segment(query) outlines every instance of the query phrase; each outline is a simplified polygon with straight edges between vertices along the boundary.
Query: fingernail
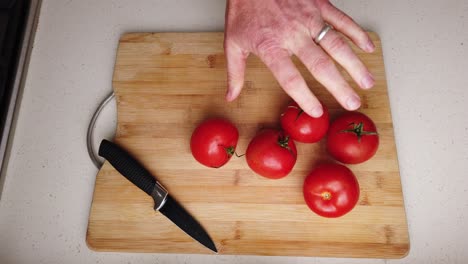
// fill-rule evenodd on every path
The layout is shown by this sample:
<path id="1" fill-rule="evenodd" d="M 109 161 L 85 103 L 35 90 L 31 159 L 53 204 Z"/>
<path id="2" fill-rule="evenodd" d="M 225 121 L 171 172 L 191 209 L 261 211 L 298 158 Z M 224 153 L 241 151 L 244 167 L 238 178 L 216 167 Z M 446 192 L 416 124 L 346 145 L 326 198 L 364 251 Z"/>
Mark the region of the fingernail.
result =
<path id="1" fill-rule="evenodd" d="M 366 43 L 365 50 L 368 52 L 373 52 L 375 50 L 375 46 L 371 40 L 368 40 L 367 45 Z"/>
<path id="2" fill-rule="evenodd" d="M 361 85 L 363 89 L 369 89 L 373 87 L 375 83 L 375 81 L 372 75 L 373 74 L 368 73 L 362 80 L 362 81 Z"/>
<path id="3" fill-rule="evenodd" d="M 322 106 L 317 106 L 313 108 L 312 108 L 310 112 L 312 117 L 317 118 L 321 117 L 323 114 L 323 110 Z"/>
<path id="4" fill-rule="evenodd" d="M 355 110 L 359 108 L 360 106 L 360 98 L 356 95 L 352 95 L 347 99 L 346 103 L 349 111 L 350 110 Z"/>

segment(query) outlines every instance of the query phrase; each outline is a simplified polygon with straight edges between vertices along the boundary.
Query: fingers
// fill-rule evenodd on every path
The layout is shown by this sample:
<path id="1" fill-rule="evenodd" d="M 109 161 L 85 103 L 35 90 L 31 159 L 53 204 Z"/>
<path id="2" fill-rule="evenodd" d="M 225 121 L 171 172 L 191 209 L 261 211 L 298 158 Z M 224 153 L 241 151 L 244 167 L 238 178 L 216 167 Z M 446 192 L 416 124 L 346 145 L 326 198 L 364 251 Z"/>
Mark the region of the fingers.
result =
<path id="1" fill-rule="evenodd" d="M 315 78 L 319 82 L 331 93 L 344 108 L 351 111 L 359 108 L 361 103 L 359 97 L 346 81 L 338 70 L 331 58 L 319 47 L 309 40 L 303 40 L 303 45 L 293 52 L 300 59 Z"/>
<path id="2" fill-rule="evenodd" d="M 321 104 L 318 100 L 312 93 L 298 70 L 295 66 L 286 50 L 277 49 L 275 50 L 271 50 L 266 53 L 258 54 L 260 58 L 267 66 L 269 68 L 284 90 L 307 114 L 313 117 L 320 117 L 323 113 L 323 109 Z"/>
<path id="3" fill-rule="evenodd" d="M 341 65 L 350 75 L 359 86 L 364 89 L 368 89 L 372 87 L 375 83 L 374 79 L 372 75 L 367 68 L 341 36 L 335 30 L 330 30 L 324 38 L 320 42 L 320 46 Z"/>
<path id="4" fill-rule="evenodd" d="M 321 6 L 321 11 L 323 18 L 337 30 L 343 33 L 347 36 L 359 47 L 363 50 L 367 52 L 372 52 L 375 50 L 375 46 L 369 36 L 353 19 L 337 8 L 330 3 Z"/>
<path id="5" fill-rule="evenodd" d="M 226 96 L 226 101 L 232 101 L 236 99 L 239 95 L 242 89 L 244 83 L 244 79 L 246 64 L 246 60 L 248 56 L 248 52 L 245 52 L 236 45 L 225 45 L 225 52 L 227 67 L 227 80 L 228 86 Z"/>

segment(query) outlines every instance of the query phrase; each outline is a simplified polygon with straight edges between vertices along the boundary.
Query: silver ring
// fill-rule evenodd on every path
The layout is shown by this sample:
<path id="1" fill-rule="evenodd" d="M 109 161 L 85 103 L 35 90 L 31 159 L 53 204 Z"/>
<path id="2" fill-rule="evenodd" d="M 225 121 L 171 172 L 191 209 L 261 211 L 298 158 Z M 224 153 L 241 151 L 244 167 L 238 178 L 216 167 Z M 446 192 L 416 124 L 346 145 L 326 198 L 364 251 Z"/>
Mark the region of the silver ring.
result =
<path id="1" fill-rule="evenodd" d="M 314 40 L 316 44 L 320 44 L 319 43 L 325 36 L 329 31 L 330 29 L 334 29 L 333 28 L 331 25 L 327 24 L 326 23 L 320 31 L 318 35 L 315 39 L 316 40 Z"/>

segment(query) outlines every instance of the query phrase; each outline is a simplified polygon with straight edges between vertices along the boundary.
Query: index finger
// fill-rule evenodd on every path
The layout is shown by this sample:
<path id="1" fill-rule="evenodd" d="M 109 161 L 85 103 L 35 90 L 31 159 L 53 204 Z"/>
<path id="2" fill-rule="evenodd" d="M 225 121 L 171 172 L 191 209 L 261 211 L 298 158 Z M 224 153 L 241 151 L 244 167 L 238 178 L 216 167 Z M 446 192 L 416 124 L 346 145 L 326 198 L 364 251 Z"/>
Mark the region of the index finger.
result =
<path id="1" fill-rule="evenodd" d="M 313 95 L 302 76 L 292 61 L 287 51 L 283 50 L 270 51 L 268 53 L 259 55 L 260 59 L 265 63 L 284 90 L 301 108 L 304 112 L 313 117 L 320 117 L 323 113 L 323 109 L 321 104 L 317 98 Z"/>

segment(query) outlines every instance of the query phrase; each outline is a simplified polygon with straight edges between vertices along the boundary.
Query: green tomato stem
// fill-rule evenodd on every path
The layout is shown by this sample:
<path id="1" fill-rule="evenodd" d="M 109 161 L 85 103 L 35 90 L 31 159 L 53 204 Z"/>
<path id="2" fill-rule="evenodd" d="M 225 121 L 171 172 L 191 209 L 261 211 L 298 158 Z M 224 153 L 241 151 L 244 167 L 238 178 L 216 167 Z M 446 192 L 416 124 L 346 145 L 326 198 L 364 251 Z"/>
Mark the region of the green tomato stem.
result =
<path id="1" fill-rule="evenodd" d="M 352 128 L 350 129 L 341 130 L 340 133 L 355 133 L 358 138 L 358 142 L 360 143 L 363 135 L 378 135 L 378 133 L 373 131 L 365 131 L 363 128 L 363 122 L 361 122 L 357 124 L 353 122 L 354 123 L 351 123 L 347 126 L 352 126 Z"/>
<path id="2" fill-rule="evenodd" d="M 285 136 L 282 134 L 281 134 L 278 139 L 278 143 L 280 147 L 287 149 L 294 157 L 295 155 L 289 146 L 289 140 L 290 140 L 289 136 Z"/>
<path id="3" fill-rule="evenodd" d="M 244 156 L 245 154 L 245 153 L 241 155 L 237 154 L 236 150 L 235 152 L 235 148 L 234 146 L 224 147 L 223 145 L 223 147 L 225 150 L 228 156 L 230 157 L 234 155 L 239 158 L 240 157 Z"/>

